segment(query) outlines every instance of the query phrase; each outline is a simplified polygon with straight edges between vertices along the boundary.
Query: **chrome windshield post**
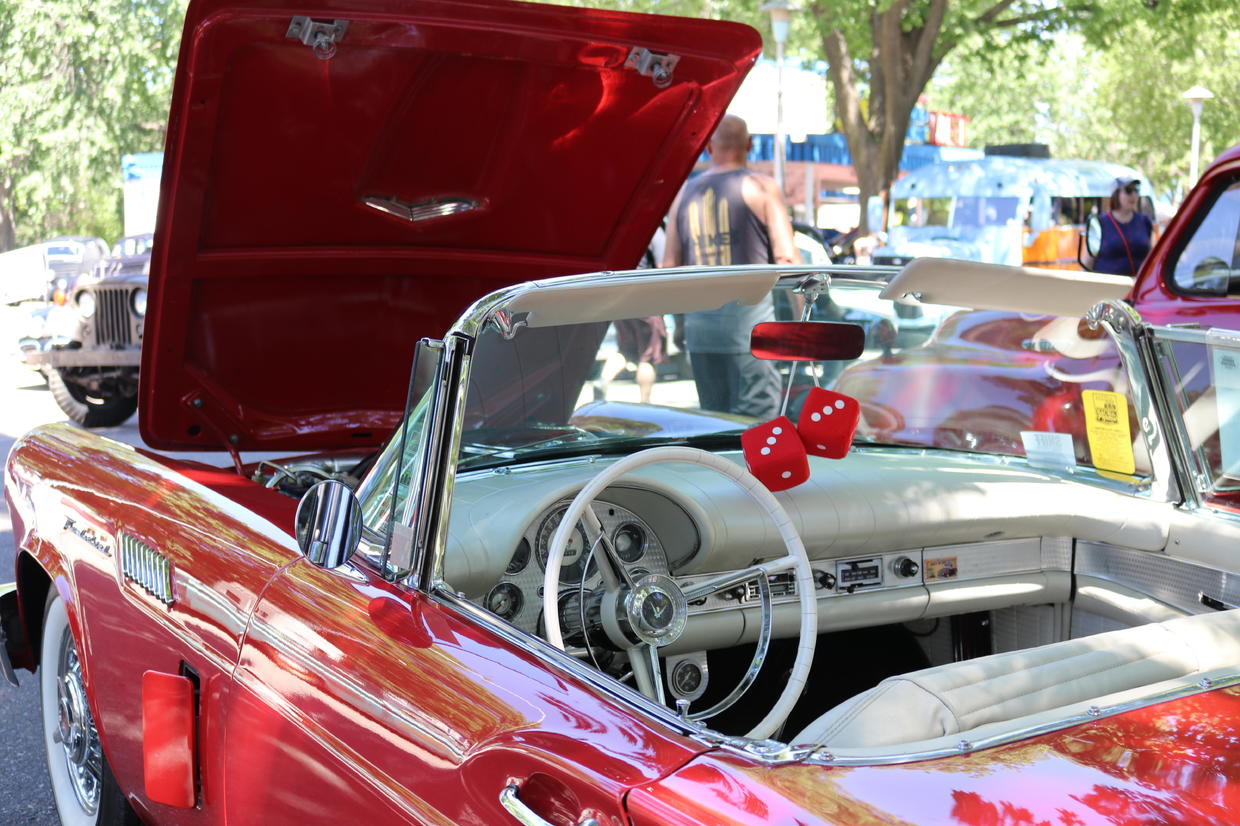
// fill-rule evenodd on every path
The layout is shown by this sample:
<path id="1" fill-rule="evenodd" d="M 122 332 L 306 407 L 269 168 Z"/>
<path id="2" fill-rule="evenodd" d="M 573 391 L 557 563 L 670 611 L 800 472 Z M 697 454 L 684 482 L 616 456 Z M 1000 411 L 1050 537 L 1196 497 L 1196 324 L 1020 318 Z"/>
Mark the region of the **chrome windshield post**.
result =
<path id="1" fill-rule="evenodd" d="M 431 588 L 442 550 L 442 537 L 447 533 L 439 523 L 446 514 L 454 474 L 456 449 L 459 442 L 458 414 L 464 391 L 461 380 L 473 343 L 472 338 L 458 334 L 448 335 L 443 344 L 443 357 L 439 362 L 430 391 L 431 397 L 427 423 L 421 445 L 413 450 L 416 464 L 408 483 L 408 492 L 396 513 L 393 520 L 390 563 L 398 570 L 408 572 L 407 582 L 414 587 Z M 398 490 L 405 474 L 402 467 L 395 480 Z M 410 453 L 410 446 L 403 446 L 401 461 Z"/>
<path id="2" fill-rule="evenodd" d="M 1091 327 L 1102 326 L 1114 343 L 1128 377 L 1150 376 L 1149 383 L 1130 381 L 1131 395 L 1137 417 L 1150 457 L 1152 473 L 1150 493 L 1163 501 L 1178 501 L 1184 486 L 1178 470 L 1179 463 L 1172 461 L 1167 434 L 1170 430 L 1170 411 L 1158 378 L 1157 368 L 1140 315 L 1132 306 L 1120 300 L 1105 300 L 1092 307 L 1084 317 Z"/>

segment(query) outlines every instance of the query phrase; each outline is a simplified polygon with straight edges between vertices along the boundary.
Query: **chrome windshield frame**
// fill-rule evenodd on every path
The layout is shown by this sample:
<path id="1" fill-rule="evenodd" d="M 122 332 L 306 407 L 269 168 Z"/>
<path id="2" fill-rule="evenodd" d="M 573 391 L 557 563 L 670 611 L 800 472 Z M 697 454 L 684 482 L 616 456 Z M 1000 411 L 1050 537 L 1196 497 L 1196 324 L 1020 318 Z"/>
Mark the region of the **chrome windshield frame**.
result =
<path id="1" fill-rule="evenodd" d="M 1183 494 L 1182 463 L 1174 460 L 1171 444 L 1177 440 L 1168 438 L 1168 421 L 1168 407 L 1141 316 L 1132 306 L 1122 301 L 1112 300 L 1101 302 L 1090 309 L 1085 318 L 1091 326 L 1102 326 L 1114 343 L 1123 367 L 1129 378 L 1130 392 L 1137 420 L 1150 457 L 1151 471 L 1147 488 L 1148 494 L 1160 501 L 1179 502 Z"/>

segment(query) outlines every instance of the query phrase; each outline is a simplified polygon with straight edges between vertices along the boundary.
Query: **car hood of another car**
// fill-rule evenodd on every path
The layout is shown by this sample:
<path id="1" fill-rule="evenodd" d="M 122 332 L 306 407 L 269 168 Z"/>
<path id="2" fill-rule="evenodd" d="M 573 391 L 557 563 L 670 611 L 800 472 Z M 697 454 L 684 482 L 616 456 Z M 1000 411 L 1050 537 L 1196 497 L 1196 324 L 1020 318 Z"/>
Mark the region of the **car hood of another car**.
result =
<path id="1" fill-rule="evenodd" d="M 762 45 L 757 32 L 741 24 L 488 0 L 477 2 L 347 0 L 290 7 L 268 0 L 235 7 L 222 0 L 204 0 L 189 7 L 171 107 L 153 258 L 140 391 L 140 429 L 147 444 L 160 449 L 323 449 L 374 444 L 386 438 L 403 410 L 413 346 L 422 336 L 439 336 L 469 304 L 494 289 L 531 278 L 633 267 Z"/>

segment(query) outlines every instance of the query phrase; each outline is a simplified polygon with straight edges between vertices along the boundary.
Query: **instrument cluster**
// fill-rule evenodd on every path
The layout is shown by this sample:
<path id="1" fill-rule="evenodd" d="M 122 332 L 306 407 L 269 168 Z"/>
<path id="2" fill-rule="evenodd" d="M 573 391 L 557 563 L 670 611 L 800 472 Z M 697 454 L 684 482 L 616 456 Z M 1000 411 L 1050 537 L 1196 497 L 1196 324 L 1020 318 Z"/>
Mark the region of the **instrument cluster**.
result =
<path id="1" fill-rule="evenodd" d="M 531 633 L 539 633 L 544 598 L 543 583 L 551 542 L 570 504 L 564 499 L 542 513 L 531 523 L 512 554 L 501 580 L 485 596 L 484 607 L 499 617 Z M 650 573 L 669 574 L 667 553 L 657 537 L 644 520 L 628 508 L 597 499 L 591 506 L 629 574 L 636 579 Z M 596 555 L 602 549 L 592 548 L 583 525 L 579 521 L 569 539 L 559 577 L 560 589 L 557 601 L 583 590 L 589 591 L 599 586 Z"/>

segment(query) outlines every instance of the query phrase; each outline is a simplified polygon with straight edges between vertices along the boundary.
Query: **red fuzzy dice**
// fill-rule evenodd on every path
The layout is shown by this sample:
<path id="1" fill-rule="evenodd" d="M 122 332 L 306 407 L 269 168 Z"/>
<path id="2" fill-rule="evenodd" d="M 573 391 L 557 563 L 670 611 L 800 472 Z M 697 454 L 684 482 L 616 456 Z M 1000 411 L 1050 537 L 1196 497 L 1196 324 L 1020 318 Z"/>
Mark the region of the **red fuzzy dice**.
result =
<path id="1" fill-rule="evenodd" d="M 809 479 L 809 468 L 806 450 L 791 421 L 784 415 L 773 420 L 753 427 L 744 432 L 741 437 L 742 449 L 749 471 L 771 491 L 781 491 L 798 485 Z"/>
<path id="2" fill-rule="evenodd" d="M 804 448 L 809 454 L 836 459 L 844 458 L 850 449 L 860 416 L 859 403 L 854 398 L 816 386 L 809 391 L 802 407 L 797 426 Z"/>

